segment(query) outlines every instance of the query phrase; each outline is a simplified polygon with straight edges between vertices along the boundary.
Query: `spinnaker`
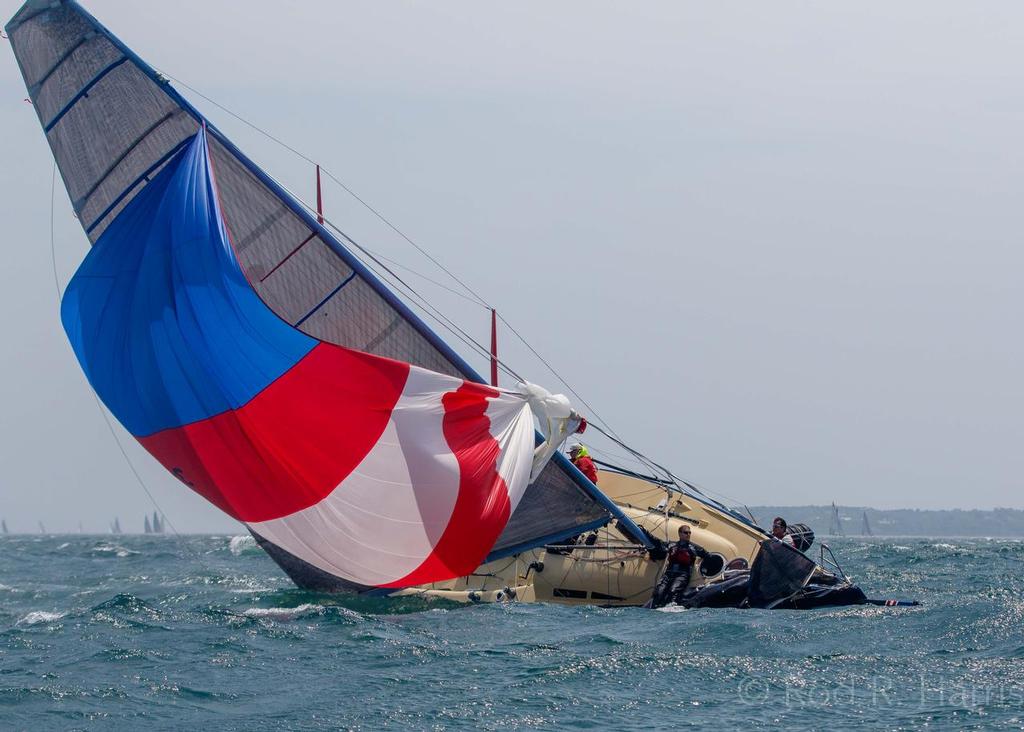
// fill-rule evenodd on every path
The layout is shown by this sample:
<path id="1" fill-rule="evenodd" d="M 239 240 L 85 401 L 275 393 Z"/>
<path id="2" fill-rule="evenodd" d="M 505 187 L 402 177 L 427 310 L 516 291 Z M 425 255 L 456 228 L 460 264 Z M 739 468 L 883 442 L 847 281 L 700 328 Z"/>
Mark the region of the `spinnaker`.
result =
<path id="1" fill-rule="evenodd" d="M 498 390 L 482 384 L 478 375 L 362 264 L 343 235 L 335 236 L 243 154 L 169 84 L 75 2 L 28 0 L 7 26 L 8 35 L 77 217 L 94 246 L 65 290 L 61 320 L 87 378 L 111 412 L 170 473 L 230 515 L 244 522 L 278 563 L 302 586 L 398 587 L 467 574 L 481 562 L 593 529 L 616 517 L 632 535 L 646 541 L 636 525 L 557 453 L 531 484 L 535 453 L 534 415 L 546 405 L 534 392 Z M 554 452 L 548 444 L 536 453 L 547 459 Z"/>

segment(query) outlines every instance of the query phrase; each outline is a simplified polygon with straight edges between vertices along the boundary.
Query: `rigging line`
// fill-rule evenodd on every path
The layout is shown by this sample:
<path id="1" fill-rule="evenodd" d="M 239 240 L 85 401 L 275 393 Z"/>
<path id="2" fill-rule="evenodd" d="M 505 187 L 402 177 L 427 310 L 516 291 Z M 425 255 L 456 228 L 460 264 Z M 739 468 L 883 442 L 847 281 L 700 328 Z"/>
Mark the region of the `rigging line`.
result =
<path id="1" fill-rule="evenodd" d="M 325 222 L 331 228 L 364 254 L 381 269 L 419 302 L 415 303 L 457 337 L 481 355 L 490 357 L 489 351 L 430 302 L 369 250 L 350 238 L 325 216 Z M 517 379 L 522 380 L 507 364 L 501 363 L 504 370 Z M 373 270 L 379 275 L 379 270 Z"/>
<path id="2" fill-rule="evenodd" d="M 671 472 L 627 445 L 619 438 L 611 427 L 583 397 L 579 395 L 565 379 L 499 314 L 498 316 L 509 329 L 555 376 L 607 429 L 607 432 L 595 424 L 596 429 L 635 456 L 641 463 L 674 479 L 677 479 Z M 339 234 L 369 257 L 389 274 L 409 292 L 423 303 L 422 307 L 428 308 L 439 322 L 444 321 L 451 332 L 458 331 L 462 340 L 484 356 L 491 356 L 490 352 L 440 311 L 392 270 L 380 261 L 375 254 L 349 237 L 330 220 L 326 220 L 327 224 Z M 499 363 L 505 372 L 522 381 L 526 380 L 499 359 Z"/>
<path id="3" fill-rule="evenodd" d="M 612 459 L 635 463 L 646 466 L 634 456 L 605 447 L 598 447 L 591 441 L 587 439 L 587 446 L 590 451 L 599 455 Z"/>
<path id="4" fill-rule="evenodd" d="M 55 185 L 57 170 L 56 160 L 54 160 L 51 179 L 50 204 L 50 220 L 49 224 L 51 251 L 51 259 L 56 292 L 59 315 L 62 290 L 59 279 L 56 261 L 55 248 L 55 225 L 54 220 L 55 198 Z"/>
<path id="5" fill-rule="evenodd" d="M 635 450 L 619 440 L 606 433 L 595 423 L 594 428 L 627 450 L 634 454 L 647 465 L 656 471 L 660 470 L 674 483 L 676 488 L 685 486 L 699 495 L 718 503 L 729 511 L 734 511 L 725 502 L 740 503 L 735 498 L 716 491 L 707 490 L 697 484 L 678 477 L 668 469 Z"/>
<path id="6" fill-rule="evenodd" d="M 523 336 L 498 312 L 497 317 L 527 348 L 537 359 L 541 361 L 572 395 L 577 398 L 582 405 L 590 412 L 591 416 L 604 425 L 610 431 L 614 434 L 614 432 L 606 420 L 601 417 L 596 411 L 554 368 L 547 360 L 543 358 Z"/>
<path id="7" fill-rule="evenodd" d="M 396 233 L 405 240 L 467 291 L 471 295 L 478 300 L 481 305 L 488 309 L 492 307 L 489 303 L 461 280 L 422 247 L 409 237 L 375 209 L 366 202 L 340 180 L 329 171 L 322 169 L 324 173 Z"/>
<path id="8" fill-rule="evenodd" d="M 484 308 L 493 309 L 489 303 L 418 244 L 351 189 L 330 171 L 321 166 L 322 173 L 334 181 L 375 216 L 416 249 L 475 298 Z M 168 74 L 161 72 L 166 77 L 177 83 L 244 124 L 309 163 L 315 165 L 316 161 L 288 144 L 179 79 Z M 498 317 L 516 336 L 588 410 L 592 415 L 602 422 L 611 431 L 610 425 L 597 414 L 596 410 L 580 396 L 526 340 L 508 322 L 499 312 Z M 509 374 L 522 381 L 521 377 L 513 372 Z"/>
<path id="9" fill-rule="evenodd" d="M 330 171 L 321 166 L 321 171 L 340 186 L 356 200 L 463 288 L 483 306 L 489 309 L 494 309 L 489 303 L 383 215 L 358 195 Z M 177 83 L 244 124 L 309 163 L 315 165 L 316 161 L 298 150 L 179 79 L 165 73 L 165 77 Z M 615 434 L 609 423 L 601 417 L 591 405 L 577 392 L 570 385 L 499 312 L 498 316 L 514 335 L 524 344 L 579 401 L 585 408 L 613 434 Z M 489 350 L 484 348 L 438 311 L 440 317 L 447 321 L 462 333 L 486 356 L 490 356 Z M 508 373 L 521 381 L 522 377 L 515 373 L 510 367 L 499 360 Z M 437 310 L 410 287 L 403 282 L 404 286 L 426 302 L 431 309 Z M 359 246 L 340 231 L 337 227 L 332 224 L 333 228 L 355 245 Z M 391 274 L 401 283 L 401 278 Z M 300 198 L 292 194 L 300 202 Z"/>
<path id="10" fill-rule="evenodd" d="M 477 341 L 420 293 L 380 260 L 377 254 L 357 242 L 350 237 L 328 218 L 324 217 L 325 224 L 368 257 L 411 295 L 418 300 L 415 304 L 472 349 L 487 358 L 491 358 L 490 350 Z M 499 365 L 506 374 L 522 382 L 524 378 L 505 362 L 498 358 Z M 275 182 L 301 205 L 311 212 L 314 210 L 294 192 L 275 179 Z M 380 272 L 360 257 L 361 261 L 377 274 L 383 277 Z M 414 274 L 418 273 L 410 269 Z"/>
<path id="11" fill-rule="evenodd" d="M 483 298 L 395 225 L 391 221 L 357 194 L 342 181 L 327 169 L 321 166 L 321 171 L 336 183 L 377 218 L 416 249 L 448 276 L 462 287 L 485 308 L 492 308 Z M 316 161 L 239 115 L 203 94 L 194 88 L 177 78 L 165 73 L 164 76 L 179 84 L 249 127 L 260 134 L 280 145 L 308 163 L 316 165 Z"/>
<path id="12" fill-rule="evenodd" d="M 96 392 L 90 385 L 90 389 L 100 411 L 114 441 L 139 485 L 148 497 L 154 507 L 162 516 L 171 528 L 177 538 L 182 537 L 154 497 L 139 474 L 120 441 L 103 405 Z M 54 160 L 51 179 L 50 206 L 50 239 L 51 259 L 58 309 L 60 310 L 62 291 L 56 262 L 55 241 L 55 186 L 57 170 L 57 164 Z"/>
<path id="13" fill-rule="evenodd" d="M 355 251 L 350 252 L 371 271 L 383 280 L 391 282 L 381 271 L 388 273 L 393 280 L 392 286 L 403 287 L 411 297 L 415 298 L 412 303 L 453 335 L 482 356 L 490 358 L 490 352 L 449 318 L 414 288 L 379 260 L 374 252 L 363 246 L 351 238 L 327 217 L 323 217 L 325 225 L 332 229 L 346 241 L 363 253 L 365 258 Z M 292 190 L 268 173 L 267 175 L 300 205 L 311 213 L 315 213 L 319 219 L 321 215 Z M 516 379 L 523 380 L 510 366 L 499 360 L 499 364 L 504 372 Z M 380 269 L 367 262 L 365 256 L 370 258 Z"/>
<path id="14" fill-rule="evenodd" d="M 182 537 L 166 513 L 160 506 L 153 495 L 148 488 L 131 460 L 117 435 L 112 423 L 103 404 L 94 390 L 91 391 L 108 428 L 120 452 L 135 478 L 138 483 L 149 498 L 154 507 L 161 515 L 170 527 L 177 538 L 181 539 Z"/>
<path id="15" fill-rule="evenodd" d="M 372 260 L 376 265 L 389 274 L 398 285 L 405 288 L 408 293 L 418 301 L 413 303 L 464 343 L 484 357 L 490 358 L 490 352 L 427 300 L 426 298 L 378 259 L 376 254 L 351 238 L 327 217 L 323 217 L 325 225 L 332 229 L 340 236 Z M 300 205 L 312 214 L 315 210 L 298 195 L 280 181 L 269 174 L 266 174 L 272 179 Z M 388 279 L 375 268 L 356 252 L 352 252 L 365 266 L 383 279 Z M 511 367 L 499 360 L 499 364 L 506 373 L 516 379 L 523 380 Z M 321 217 L 320 211 L 316 211 L 316 216 Z"/>
<path id="16" fill-rule="evenodd" d="M 370 257 L 373 261 L 406 289 L 410 295 L 414 296 L 422 303 L 421 307 L 427 308 L 439 322 L 444 321 L 442 324 L 455 334 L 469 346 L 476 349 L 483 356 L 490 357 L 490 352 L 443 313 L 407 283 L 403 279 L 367 250 L 357 243 L 349 239 L 351 243 Z M 499 364 L 506 373 L 521 381 L 525 380 L 509 366 L 499 360 Z"/>
<path id="17" fill-rule="evenodd" d="M 482 304 L 479 301 L 441 283 L 415 270 L 379 253 L 375 253 L 376 257 L 427 281 L 467 301 L 486 309 L 489 307 Z"/>
<path id="18" fill-rule="evenodd" d="M 488 302 L 429 253 L 351 189 L 330 171 L 321 166 L 321 171 L 341 187 L 356 200 L 463 288 L 485 308 L 494 309 Z M 309 163 L 317 166 L 316 161 L 243 117 L 217 102 L 183 81 L 169 74 L 161 72 L 167 78 L 182 86 L 242 123 Z M 499 312 L 498 317 L 515 335 L 559 380 L 588 410 L 591 414 L 611 430 L 611 426 L 597 414 L 596 410 L 571 387 L 568 383 L 509 323 Z M 516 378 L 523 380 L 520 376 L 510 372 Z"/>
<path id="19" fill-rule="evenodd" d="M 617 437 L 605 431 L 599 425 L 593 424 L 594 428 L 599 432 L 632 454 L 639 460 L 656 472 L 661 472 L 674 482 L 681 481 L 671 471 L 657 463 L 648 457 L 628 445 Z"/>

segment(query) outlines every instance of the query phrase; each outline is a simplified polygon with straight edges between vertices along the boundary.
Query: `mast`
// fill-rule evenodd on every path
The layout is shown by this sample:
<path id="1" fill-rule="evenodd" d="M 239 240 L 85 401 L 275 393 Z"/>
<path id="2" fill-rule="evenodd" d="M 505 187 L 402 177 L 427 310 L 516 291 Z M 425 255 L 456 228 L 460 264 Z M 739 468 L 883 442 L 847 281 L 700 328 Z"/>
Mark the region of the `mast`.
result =
<path id="1" fill-rule="evenodd" d="M 862 536 L 874 536 L 870 526 L 866 511 L 862 513 L 863 522 L 862 523 Z"/>

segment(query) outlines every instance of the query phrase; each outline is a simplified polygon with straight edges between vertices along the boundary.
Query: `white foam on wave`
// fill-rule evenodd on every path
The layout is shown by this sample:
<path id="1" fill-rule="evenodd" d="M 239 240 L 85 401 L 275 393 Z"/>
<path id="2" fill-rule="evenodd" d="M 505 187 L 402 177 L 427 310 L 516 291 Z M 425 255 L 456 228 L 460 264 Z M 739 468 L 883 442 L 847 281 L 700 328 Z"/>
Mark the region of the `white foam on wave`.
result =
<path id="1" fill-rule="evenodd" d="M 677 613 L 688 612 L 688 608 L 678 605 L 668 605 L 660 608 L 656 608 L 657 612 L 672 613 Z"/>
<path id="2" fill-rule="evenodd" d="M 362 619 L 363 615 L 353 610 L 338 606 L 326 606 L 313 603 L 308 603 L 290 608 L 283 607 L 261 608 L 251 608 L 240 613 L 247 617 L 271 620 L 281 622 L 290 621 L 306 617 L 323 616 L 330 610 L 351 619 Z"/>
<path id="3" fill-rule="evenodd" d="M 255 539 L 250 535 L 240 535 L 231 537 L 229 544 L 229 549 L 232 554 L 237 556 L 247 549 L 251 549 L 256 547 Z"/>
<path id="4" fill-rule="evenodd" d="M 58 550 L 64 549 L 70 546 L 70 542 L 64 542 L 57 547 Z"/>
<path id="5" fill-rule="evenodd" d="M 263 618 L 282 621 L 293 620 L 308 615 L 320 615 L 324 613 L 326 609 L 325 607 L 317 604 L 308 603 L 292 608 L 277 607 L 269 608 L 251 608 L 243 611 L 242 615 L 248 617 Z"/>
<path id="6" fill-rule="evenodd" d="M 104 543 L 93 547 L 92 551 L 100 553 L 112 553 L 121 558 L 139 554 L 140 552 L 128 549 L 117 544 L 108 544 Z"/>
<path id="7" fill-rule="evenodd" d="M 36 625 L 36 624 L 53 622 L 65 617 L 66 612 L 31 611 L 17 622 L 18 625 Z"/>

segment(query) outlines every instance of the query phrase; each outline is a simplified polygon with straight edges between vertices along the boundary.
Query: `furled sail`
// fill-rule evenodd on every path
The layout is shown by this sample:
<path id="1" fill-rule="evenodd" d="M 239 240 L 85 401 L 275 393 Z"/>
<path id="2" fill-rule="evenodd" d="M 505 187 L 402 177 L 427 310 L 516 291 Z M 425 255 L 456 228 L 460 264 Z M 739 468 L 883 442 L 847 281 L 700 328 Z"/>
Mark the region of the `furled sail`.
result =
<path id="1" fill-rule="evenodd" d="M 66 293 L 61 315 L 89 381 L 121 422 L 173 473 L 222 509 L 246 522 L 271 553 L 301 585 L 304 566 L 364 586 L 410 584 L 470 570 L 466 562 L 507 554 L 600 525 L 618 511 L 558 454 L 531 485 L 517 483 L 530 419 L 524 397 L 478 385 L 479 377 L 361 264 L 357 258 L 190 106 L 172 87 L 73 1 L 29 0 L 7 25 L 8 35 L 77 216 L 94 246 Z M 447 537 L 440 517 L 462 518 L 462 488 L 451 482 L 476 471 L 479 530 L 464 525 L 464 538 Z M 365 539 L 372 522 L 419 522 L 420 536 L 401 539 L 380 530 L 364 551 L 351 549 Z M 379 516 L 382 498 L 400 477 L 410 504 Z M 364 469 L 375 468 L 376 489 L 340 485 Z M 402 446 L 404 461 L 393 465 L 377 452 L 384 444 Z M 448 497 L 435 503 L 416 491 L 429 485 Z M 427 545 L 441 552 L 432 570 L 425 568 Z M 494 490 L 495 474 L 506 483 L 506 498 Z M 467 468 L 462 453 L 481 459 Z M 282 418 L 291 429 L 269 429 Z M 427 439 L 419 424 L 435 426 Z M 229 453 L 230 465 L 215 462 Z"/>

